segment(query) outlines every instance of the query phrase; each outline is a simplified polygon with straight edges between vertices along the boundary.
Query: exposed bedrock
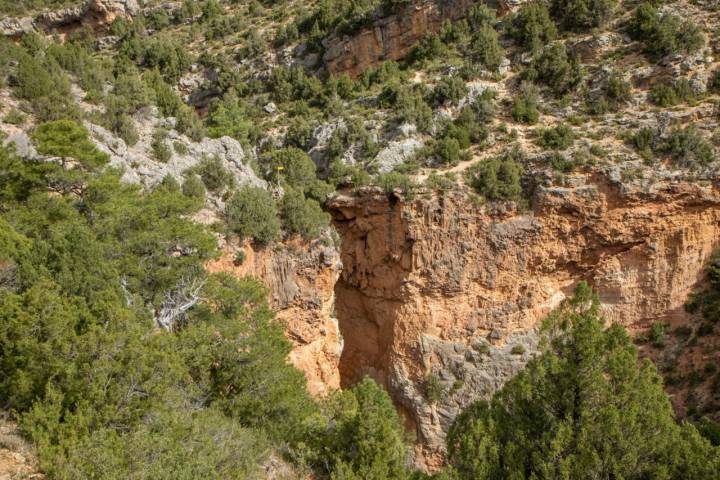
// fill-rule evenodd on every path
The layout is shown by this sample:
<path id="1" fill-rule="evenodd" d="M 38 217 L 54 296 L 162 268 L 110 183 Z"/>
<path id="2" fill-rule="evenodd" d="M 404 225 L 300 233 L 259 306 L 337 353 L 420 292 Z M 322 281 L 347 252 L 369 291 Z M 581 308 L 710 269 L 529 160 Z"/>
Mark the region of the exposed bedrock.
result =
<path id="1" fill-rule="evenodd" d="M 368 68 L 387 60 L 399 60 L 408 55 L 425 34 L 439 31 L 444 21 L 454 21 L 464 18 L 473 4 L 484 3 L 501 11 L 507 10 L 509 1 L 503 0 L 421 0 L 411 2 L 392 15 L 376 18 L 369 27 L 360 30 L 342 38 L 331 36 L 324 40 L 325 51 L 323 61 L 328 71 L 334 75 L 347 74 L 351 77 L 355 78 Z"/>
<path id="2" fill-rule="evenodd" d="M 342 241 L 341 256 L 344 269 L 335 288 L 336 312 L 344 344 L 339 366 L 342 386 L 349 386 L 367 374 L 386 385 L 410 427 L 417 431 L 417 462 L 432 470 L 442 462 L 445 432 L 460 409 L 475 398 L 487 398 L 527 361 L 538 343 L 538 328 L 541 320 L 571 292 L 578 281 L 587 280 L 599 291 L 606 318 L 638 331 L 669 315 L 680 315 L 687 296 L 702 275 L 704 264 L 715 248 L 720 227 L 720 197 L 715 187 L 683 183 L 655 185 L 650 191 L 630 193 L 598 174 L 576 188 L 542 188 L 536 193 L 534 212 L 492 214 L 460 192 L 409 200 L 371 188 L 335 196 L 328 204 Z"/>

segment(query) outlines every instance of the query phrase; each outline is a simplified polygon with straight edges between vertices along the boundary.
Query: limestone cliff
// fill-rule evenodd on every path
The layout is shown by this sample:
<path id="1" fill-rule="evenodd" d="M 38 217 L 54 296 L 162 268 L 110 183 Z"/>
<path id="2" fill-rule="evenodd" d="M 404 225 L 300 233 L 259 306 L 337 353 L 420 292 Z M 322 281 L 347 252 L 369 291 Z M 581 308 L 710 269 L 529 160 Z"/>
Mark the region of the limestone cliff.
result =
<path id="1" fill-rule="evenodd" d="M 309 244 L 298 242 L 288 242 L 273 248 L 255 249 L 248 243 L 238 246 L 226 245 L 221 257 L 207 265 L 208 271 L 215 272 L 221 271 L 230 273 L 238 277 L 249 275 L 261 279 L 270 289 L 270 302 L 278 318 L 286 323 L 287 335 L 294 346 L 289 359 L 296 367 L 304 371 L 308 380 L 308 388 L 311 394 L 322 396 L 339 387 L 340 381 L 338 367 L 342 343 L 334 313 L 334 287 L 342 268 L 338 252 L 332 247 L 324 246 L 320 241 Z M 241 263 L 236 260 L 239 251 L 244 252 L 244 259 Z"/>
<path id="2" fill-rule="evenodd" d="M 537 344 L 539 321 L 570 293 L 578 280 L 587 280 L 599 291 L 606 318 L 638 331 L 654 321 L 677 313 L 702 274 L 704 264 L 715 248 L 720 230 L 720 197 L 715 187 L 679 182 L 655 184 L 651 189 L 632 191 L 598 173 L 576 178 L 573 188 L 538 188 L 532 212 L 496 211 L 469 201 L 464 191 L 409 200 L 371 188 L 335 197 L 328 204 L 343 242 L 342 255 L 344 270 L 336 288 L 336 310 L 345 344 L 339 364 L 343 385 L 350 385 L 367 373 L 385 384 L 418 437 L 418 461 L 431 469 L 442 460 L 444 434 L 460 408 L 476 398 L 488 397 L 527 361 Z"/>
<path id="3" fill-rule="evenodd" d="M 87 26 L 95 30 L 107 27 L 117 17 L 131 18 L 139 12 L 139 6 L 136 0 L 86 0 L 81 4 L 54 11 L 43 12 L 36 15 L 18 18 L 9 18 L 0 20 L 0 34 L 7 37 L 18 37 L 36 31 L 46 33 L 65 33 L 83 26 Z"/>
<path id="4" fill-rule="evenodd" d="M 333 75 L 347 74 L 354 79 L 366 69 L 387 60 L 399 60 L 408 55 L 423 36 L 428 33 L 437 32 L 444 21 L 455 21 L 464 17 L 472 5 L 479 2 L 476 0 L 426 0 L 418 2 L 411 2 L 392 15 L 376 19 L 371 26 L 343 38 L 332 36 L 324 40 L 325 51 L 323 58 L 326 69 Z M 506 0 L 486 0 L 485 3 L 494 8 L 505 10 L 507 6 Z"/>

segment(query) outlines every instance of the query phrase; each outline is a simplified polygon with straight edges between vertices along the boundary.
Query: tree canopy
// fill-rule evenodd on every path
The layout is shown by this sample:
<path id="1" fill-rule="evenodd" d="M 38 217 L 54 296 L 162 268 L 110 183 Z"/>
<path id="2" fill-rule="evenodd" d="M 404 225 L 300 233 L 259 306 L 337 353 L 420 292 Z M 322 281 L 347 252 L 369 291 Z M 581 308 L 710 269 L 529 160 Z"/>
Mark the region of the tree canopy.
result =
<path id="1" fill-rule="evenodd" d="M 715 477 L 720 468 L 720 451 L 703 438 L 692 425 L 676 423 L 669 400 L 662 387 L 662 382 L 650 360 L 639 362 L 637 351 L 625 330 L 616 323 L 606 329 L 599 313 L 599 297 L 585 284 L 580 284 L 574 296 L 545 322 L 548 339 L 540 354 L 488 401 L 478 401 L 465 410 L 455 421 L 448 435 L 448 447 L 453 477 L 460 479 L 585 479 L 590 478 L 619 479 L 706 479 Z"/>

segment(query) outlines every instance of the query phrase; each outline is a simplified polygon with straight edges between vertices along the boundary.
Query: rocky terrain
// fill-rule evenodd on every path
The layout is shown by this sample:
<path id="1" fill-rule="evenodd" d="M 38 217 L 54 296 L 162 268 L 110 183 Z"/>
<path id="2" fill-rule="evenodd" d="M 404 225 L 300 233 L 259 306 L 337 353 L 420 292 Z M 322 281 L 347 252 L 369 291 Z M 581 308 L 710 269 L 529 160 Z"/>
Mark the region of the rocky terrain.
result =
<path id="1" fill-rule="evenodd" d="M 338 317 L 345 342 L 340 364 L 342 379 L 349 385 L 368 373 L 386 384 L 419 434 L 429 466 L 437 466 L 446 430 L 459 410 L 478 395 L 488 396 L 523 364 L 537 346 L 537 331 L 543 318 L 569 294 L 577 281 L 586 280 L 598 289 L 607 322 L 619 322 L 635 332 L 645 331 L 653 322 L 677 316 L 684 317 L 683 304 L 703 273 L 704 266 L 716 247 L 720 224 L 720 198 L 715 188 L 682 183 L 655 185 L 651 192 L 626 192 L 623 184 L 601 177 L 577 176 L 574 188 L 540 188 L 533 212 L 494 212 L 468 203 L 463 195 L 453 194 L 414 200 L 388 197 L 375 190 L 337 196 L 328 204 L 343 242 L 343 274 L 336 288 Z M 439 399 L 428 398 L 428 381 L 438 381 L 442 392 Z"/>
<path id="2" fill-rule="evenodd" d="M 506 36 L 501 67 L 466 82 L 460 100 L 433 106 L 428 128 L 394 120 L 395 108 L 373 104 L 388 92 L 366 89 L 357 98 L 338 100 L 342 107 L 299 107 L 294 98 L 284 104 L 270 93 L 249 93 L 244 112 L 264 135 L 218 135 L 197 140 L 178 130 L 176 117 L 162 115 L 156 107 L 144 107 L 132 115 L 139 138 L 131 145 L 89 115 L 83 122 L 96 146 L 110 157 L 110 166 L 123 170 L 123 181 L 151 189 L 169 176 L 182 183 L 184 172 L 210 157 L 217 158 L 238 185 L 255 185 L 280 198 L 285 192 L 258 166 L 266 150 L 286 145 L 296 119 L 323 110 L 298 143 L 324 174 L 338 164 L 380 175 L 407 171 L 416 188 L 353 185 L 350 169 L 340 176 L 338 191 L 328 196 L 324 206 L 340 242 L 326 229 L 321 239 L 309 240 L 286 234 L 276 245 L 264 245 L 217 233 L 222 255 L 206 264 L 207 271 L 259 277 L 270 290 L 271 303 L 294 346 L 289 361 L 305 372 L 311 394 L 322 397 L 370 376 L 387 388 L 408 429 L 416 434 L 415 463 L 432 472 L 444 464 L 446 432 L 460 410 L 477 398 L 488 398 L 524 365 L 537 350 L 542 320 L 584 279 L 598 291 L 607 323 L 619 322 L 640 339 L 657 324 L 696 329 L 698 320 L 684 308 L 689 296 L 704 286 L 706 268 L 720 240 L 720 196 L 718 150 L 720 143 L 720 98 L 712 83 L 720 68 L 720 15 L 710 2 L 677 1 L 661 9 L 688 18 L 704 28 L 705 45 L 692 54 L 649 60 L 627 32 L 630 6 L 606 26 L 582 33 L 563 33 L 559 38 L 577 57 L 586 74 L 575 94 L 541 92 L 537 123 L 518 122 L 510 107 L 523 90 L 522 70 L 532 65 L 530 53 L 516 49 Z M 388 16 L 382 8 L 351 33 L 328 33 L 314 52 L 302 39 L 245 58 L 227 37 L 207 44 L 208 55 L 236 55 L 229 69 L 194 62 L 180 77 L 173 89 L 203 116 L 216 107 L 224 82 L 248 85 L 258 81 L 273 82 L 272 68 L 299 66 L 309 73 L 358 80 L 387 61 L 405 60 L 423 39 L 462 19 L 476 2 L 468 0 L 428 0 L 407 3 Z M 61 11 L 0 20 L 1 34 L 16 39 L 33 32 L 49 35 L 87 26 L 103 39 L 115 17 L 129 18 L 161 9 L 175 12 L 179 7 L 91 0 Z M 433 154 L 417 159 L 466 106 L 478 106 L 492 90 L 493 116 L 484 123 L 488 136 L 450 163 L 439 162 Z M 526 198 L 494 201 L 477 194 L 468 175 L 476 165 L 502 155 L 512 148 L 523 150 L 522 184 Z M 642 129 L 651 130 L 660 144 L 691 124 L 713 150 L 711 162 L 692 169 L 664 153 L 646 159 L 629 137 Z M 644 354 L 660 363 L 673 363 L 686 373 L 718 361 L 717 329 L 692 346 L 671 338 L 665 348 L 642 346 Z M 678 413 L 687 415 L 688 396 L 701 398 L 708 414 L 718 416 L 717 371 L 696 382 L 696 394 L 685 386 L 668 386 Z M 435 85 L 440 77 L 460 71 L 456 57 L 408 65 L 406 86 Z M 588 113 L 587 106 L 598 100 L 608 79 L 617 76 L 630 85 L 623 107 L 598 114 Z M 693 98 L 666 108 L 650 101 L 654 85 L 684 78 Z M 34 120 L 30 113 L 24 124 L 0 123 L 0 129 L 24 156 L 39 158 L 31 137 Z M 228 198 L 221 192 L 208 192 L 194 220 L 209 225 L 222 220 Z M 542 128 L 568 124 L 575 139 L 559 153 L 538 143 Z M 165 129 L 167 144 L 179 145 L 164 162 L 152 157 L 153 131 Z M 0 119 L 23 106 L 4 85 L 0 90 Z M 497 11 L 500 22 L 526 2 L 501 0 L 484 2 Z M 205 40 L 190 32 L 189 21 L 178 23 L 173 33 L 190 35 L 186 47 L 199 52 Z M 257 17 L 258 31 L 269 36 L 271 27 L 286 28 L 294 18 L 277 27 L 270 12 Z M 355 119 L 363 131 L 343 143 L 338 138 Z M 427 185 L 436 174 L 451 179 L 451 186 L 437 190 Z M 87 102 L 76 85 L 79 103 L 87 114 L 104 108 Z M 574 162 L 569 170 L 554 167 L 557 155 Z M 250 35 L 239 44 L 248 49 Z"/>

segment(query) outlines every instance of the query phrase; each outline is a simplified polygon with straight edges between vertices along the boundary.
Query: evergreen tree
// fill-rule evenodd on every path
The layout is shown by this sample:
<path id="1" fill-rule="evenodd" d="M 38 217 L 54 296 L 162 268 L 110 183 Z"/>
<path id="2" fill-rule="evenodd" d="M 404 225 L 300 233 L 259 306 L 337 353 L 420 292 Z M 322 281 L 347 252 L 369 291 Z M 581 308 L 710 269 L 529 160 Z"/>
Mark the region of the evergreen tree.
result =
<path id="1" fill-rule="evenodd" d="M 650 361 L 639 362 L 636 349 L 626 331 L 617 324 L 604 330 L 597 297 L 586 284 L 580 284 L 574 296 L 546 321 L 547 343 L 537 357 L 530 361 L 526 368 L 494 395 L 492 402 L 479 401 L 468 408 L 457 418 L 448 435 L 449 457 L 457 479 L 493 479 L 497 478 L 552 479 L 622 478 L 627 479 L 713 479 L 720 470 L 720 452 L 700 436 L 693 426 L 677 424 L 660 378 Z"/>
<path id="2" fill-rule="evenodd" d="M 409 473 L 406 468 L 407 448 L 405 444 L 404 428 L 395 408 L 384 389 L 367 376 L 351 389 L 337 394 L 329 402 L 329 420 L 332 426 L 323 439 L 319 451 L 319 459 L 330 471 L 332 480 L 405 480 Z"/>

